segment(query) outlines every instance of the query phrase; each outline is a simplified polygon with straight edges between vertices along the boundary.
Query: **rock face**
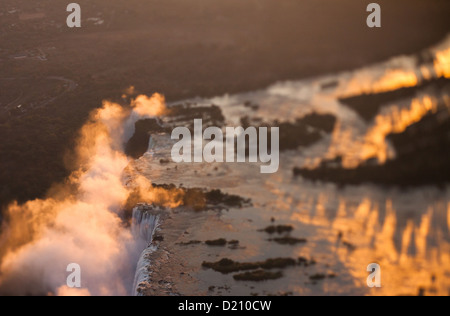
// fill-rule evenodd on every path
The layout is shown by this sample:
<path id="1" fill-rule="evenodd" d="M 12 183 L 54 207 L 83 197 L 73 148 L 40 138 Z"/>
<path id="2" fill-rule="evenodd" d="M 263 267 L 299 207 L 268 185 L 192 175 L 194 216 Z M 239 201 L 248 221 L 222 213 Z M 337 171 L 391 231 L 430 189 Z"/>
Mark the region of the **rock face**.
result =
<path id="1" fill-rule="evenodd" d="M 165 128 L 161 127 L 155 119 L 147 119 L 136 122 L 135 127 L 135 132 L 131 139 L 127 142 L 125 149 L 125 153 L 129 156 L 135 159 L 139 158 L 147 151 L 151 134 L 165 132 L 166 130 Z"/>
<path id="2" fill-rule="evenodd" d="M 341 185 L 352 184 L 359 184 L 367 182 L 386 185 L 412 186 L 427 185 L 441 185 L 450 182 L 450 114 L 448 108 L 444 106 L 436 113 L 427 115 L 418 122 L 410 126 L 402 133 L 389 135 L 388 138 L 393 144 L 397 154 L 396 159 L 388 161 L 383 165 L 374 165 L 369 162 L 355 169 L 345 169 L 340 166 L 339 157 L 335 162 L 325 161 L 317 169 L 294 168 L 294 175 L 317 181 L 330 181 Z"/>

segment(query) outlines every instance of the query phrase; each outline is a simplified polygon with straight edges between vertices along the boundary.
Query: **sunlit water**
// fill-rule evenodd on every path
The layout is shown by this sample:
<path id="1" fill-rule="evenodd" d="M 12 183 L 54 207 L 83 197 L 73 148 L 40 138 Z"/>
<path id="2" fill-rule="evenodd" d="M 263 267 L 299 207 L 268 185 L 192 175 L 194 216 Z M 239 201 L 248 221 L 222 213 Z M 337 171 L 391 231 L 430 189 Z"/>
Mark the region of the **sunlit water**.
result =
<path id="1" fill-rule="evenodd" d="M 450 294 L 450 188 L 424 187 L 406 190 L 372 185 L 349 186 L 342 188 L 330 183 L 313 183 L 293 176 L 292 167 L 317 166 L 322 159 L 343 156 L 345 167 L 354 167 L 366 159 L 376 156 L 381 163 L 396 156 L 385 138 L 390 132 L 402 132 L 409 125 L 418 121 L 439 102 L 449 103 L 449 95 L 418 95 L 414 98 L 386 105 L 372 123 L 366 123 L 355 112 L 338 101 L 339 97 L 369 92 L 387 91 L 415 85 L 423 79 L 449 75 L 450 39 L 430 50 L 435 56 L 435 63 L 418 66 L 414 57 L 401 57 L 360 70 L 301 81 L 276 84 L 265 90 L 204 100 L 193 100 L 200 105 L 218 104 L 223 110 L 228 126 L 240 126 L 240 117 L 247 116 L 284 121 L 301 117 L 311 112 L 332 113 L 338 120 L 335 131 L 313 146 L 281 153 L 279 173 L 271 175 L 260 174 L 258 164 L 195 164 L 163 165 L 159 163 L 161 158 L 170 159 L 170 151 L 173 144 L 169 135 L 154 136 L 147 154 L 135 163 L 137 171 L 157 183 L 182 184 L 187 187 L 218 188 L 226 192 L 252 199 L 253 206 L 242 210 L 232 210 L 221 215 L 222 229 L 205 235 L 218 238 L 225 236 L 229 239 L 239 239 L 246 248 L 234 255 L 236 260 L 252 261 L 276 256 L 289 257 L 303 256 L 317 259 L 318 265 L 314 271 L 337 274 L 336 278 L 312 285 L 304 271 L 288 270 L 285 278 L 261 286 L 274 292 L 281 291 L 297 294 L 368 294 L 383 295 Z M 268 225 L 273 216 L 279 224 L 292 224 L 295 228 L 293 236 L 309 239 L 306 244 L 299 246 L 282 246 L 269 242 L 257 230 Z M 382 271 L 382 288 L 369 289 L 366 284 L 367 273 L 366 266 L 373 262 L 380 264 Z M 224 277 L 222 281 L 231 284 L 233 294 L 248 294 L 244 286 Z M 248 101 L 260 106 L 256 112 L 243 105 Z M 199 278 L 205 280 L 215 272 L 207 271 L 199 274 Z M 328 82 L 336 82 L 332 87 L 324 88 Z"/>
<path id="2" fill-rule="evenodd" d="M 144 206 L 138 206 L 133 209 L 131 229 L 134 238 L 136 242 L 136 246 L 139 250 L 143 249 L 137 264 L 132 290 L 132 294 L 139 297 L 140 293 L 139 288 L 148 281 L 149 275 L 149 267 L 151 266 L 151 262 L 148 257 L 155 250 L 151 245 L 154 233 L 158 225 L 159 216 Z"/>

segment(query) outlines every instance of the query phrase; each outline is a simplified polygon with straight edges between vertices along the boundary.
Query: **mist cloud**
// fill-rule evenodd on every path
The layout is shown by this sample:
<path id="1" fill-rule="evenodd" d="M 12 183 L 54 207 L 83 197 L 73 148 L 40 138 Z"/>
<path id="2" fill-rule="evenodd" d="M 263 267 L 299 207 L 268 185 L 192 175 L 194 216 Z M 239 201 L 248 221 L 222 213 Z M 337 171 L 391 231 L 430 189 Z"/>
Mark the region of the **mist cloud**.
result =
<path id="1" fill-rule="evenodd" d="M 134 123 L 144 117 L 152 117 L 164 113 L 165 109 L 164 97 L 156 93 L 153 97 L 139 96 L 132 102 L 129 108 L 110 102 L 104 102 L 103 107 L 93 112 L 88 121 L 81 130 L 76 151 L 78 168 L 71 175 L 64 184 L 56 186 L 48 198 L 30 201 L 22 205 L 14 203 L 7 209 L 0 239 L 0 294 L 19 295 L 126 295 L 130 293 L 130 282 L 136 262 L 136 257 L 142 249 L 135 249 L 134 241 L 130 231 L 119 215 L 130 194 L 138 194 L 138 199 L 147 202 L 163 198 L 163 204 L 172 205 L 170 193 L 160 189 L 155 193 L 149 180 L 141 178 L 133 188 L 124 187 L 121 174 L 128 164 L 128 160 L 123 150 L 123 143 L 134 133 Z M 66 286 L 67 273 L 66 268 L 69 263 L 78 263 L 82 268 L 82 289 L 71 289 Z"/>

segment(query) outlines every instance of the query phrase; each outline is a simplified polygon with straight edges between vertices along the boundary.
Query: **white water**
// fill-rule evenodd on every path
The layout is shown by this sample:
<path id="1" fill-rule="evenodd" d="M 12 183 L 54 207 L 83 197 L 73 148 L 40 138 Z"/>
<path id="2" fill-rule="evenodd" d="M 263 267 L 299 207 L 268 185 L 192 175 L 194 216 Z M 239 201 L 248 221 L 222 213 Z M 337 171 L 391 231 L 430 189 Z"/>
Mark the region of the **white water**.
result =
<path id="1" fill-rule="evenodd" d="M 153 236 L 158 226 L 159 216 L 154 212 L 158 209 L 145 205 L 138 205 L 133 210 L 131 231 L 136 242 L 137 249 L 144 249 L 139 258 L 136 269 L 132 290 L 132 294 L 135 296 L 140 296 L 139 286 L 147 283 L 150 275 L 149 270 L 151 263 L 148 256 L 156 249 L 152 244 Z"/>

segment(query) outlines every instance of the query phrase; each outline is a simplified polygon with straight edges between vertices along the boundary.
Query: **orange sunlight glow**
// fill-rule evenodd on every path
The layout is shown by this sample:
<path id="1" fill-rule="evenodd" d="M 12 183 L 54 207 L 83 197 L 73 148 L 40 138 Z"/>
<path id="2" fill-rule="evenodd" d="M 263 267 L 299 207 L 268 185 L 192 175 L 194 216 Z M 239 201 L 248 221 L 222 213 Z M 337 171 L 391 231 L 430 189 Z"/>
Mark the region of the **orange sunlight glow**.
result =
<path id="1" fill-rule="evenodd" d="M 87 289 L 70 288 L 67 286 L 61 286 L 57 291 L 57 296 L 80 296 L 91 296 L 91 295 Z"/>
<path id="2" fill-rule="evenodd" d="M 391 107 L 389 114 L 379 114 L 375 119 L 375 124 L 368 132 L 365 137 L 365 141 L 361 151 L 361 160 L 365 161 L 366 160 L 375 157 L 382 163 L 386 162 L 386 160 L 394 158 L 395 155 L 393 150 L 389 149 L 386 140 L 386 136 L 392 133 L 400 133 L 406 130 L 407 127 L 421 120 L 427 113 L 437 111 L 437 104 L 436 100 L 429 96 L 425 96 L 421 99 L 414 99 L 408 109 L 396 107 L 397 106 Z"/>
<path id="3" fill-rule="evenodd" d="M 381 79 L 373 84 L 371 88 L 371 93 L 378 93 L 396 90 L 401 88 L 408 87 L 415 87 L 418 83 L 418 79 L 415 73 L 411 72 L 407 72 L 400 70 L 389 70 Z"/>
<path id="4" fill-rule="evenodd" d="M 342 95 L 345 96 L 349 96 L 359 94 L 366 94 L 381 93 L 395 90 L 407 87 L 413 87 L 418 84 L 419 80 L 415 72 L 399 69 L 387 69 L 378 79 L 374 78 L 374 74 L 369 70 L 363 70 L 359 72 L 351 79 Z"/>
<path id="5" fill-rule="evenodd" d="M 350 274 L 356 282 L 354 286 L 367 290 L 366 294 L 379 295 L 416 295 L 420 286 L 437 295 L 448 295 L 448 278 L 445 277 L 450 263 L 450 256 L 448 250 L 448 243 L 445 239 L 445 235 L 447 223 L 442 223 L 441 218 L 450 217 L 450 204 L 437 202 L 428 205 L 428 210 L 416 221 L 408 219 L 408 213 L 403 209 L 399 209 L 398 202 L 389 197 L 383 202 L 376 202 L 369 194 L 360 196 L 355 204 L 355 196 L 338 195 L 335 200 L 337 209 L 336 215 L 333 219 L 325 215 L 322 210 L 329 205 L 323 197 L 326 193 L 320 193 L 315 197 L 317 204 L 302 202 L 289 218 L 294 221 L 319 227 L 318 232 L 324 238 L 328 240 L 330 257 L 336 259 L 339 264 L 345 265 L 345 270 Z M 364 281 L 368 277 L 364 268 L 370 262 L 378 262 L 382 268 L 382 287 L 377 289 L 368 289 Z M 355 246 L 350 252 L 345 246 L 339 245 L 336 240 L 336 232 L 342 232 L 344 240 Z M 297 256 L 311 256 L 314 252 L 314 246 L 305 245 L 298 251 Z M 322 227 L 331 228 L 332 233 L 321 229 Z M 305 290 L 300 287 L 295 289 L 300 293 Z"/>
<path id="6" fill-rule="evenodd" d="M 143 95 L 139 95 L 132 103 L 133 110 L 141 116 L 155 116 L 164 114 L 166 109 L 165 104 L 165 100 L 164 96 L 156 93 L 150 97 Z"/>
<path id="7" fill-rule="evenodd" d="M 124 271 L 132 270 L 135 263 L 130 261 L 130 251 L 136 251 L 132 246 L 134 242 L 132 235 L 118 216 L 132 193 L 137 201 L 172 206 L 178 206 L 182 192 L 170 192 L 161 188 L 153 189 L 148 179 L 139 179 L 137 183 L 139 190 L 125 187 L 122 179 L 123 171 L 129 163 L 128 159 L 123 150 L 124 123 L 133 115 L 136 121 L 142 116 L 153 116 L 162 114 L 165 109 L 164 97 L 155 93 L 152 97 L 140 96 L 131 103 L 132 110 L 112 102 L 104 102 L 102 108 L 93 111 L 88 121 L 81 130 L 76 150 L 77 163 L 76 168 L 64 185 L 59 185 L 47 199 L 39 199 L 20 205 L 14 202 L 6 212 L 7 222 L 0 237 L 0 293 L 41 295 L 47 293 L 59 295 L 126 295 L 129 289 L 123 280 Z M 83 278 L 90 282 L 84 289 L 75 291 L 66 287 L 66 268 L 71 262 L 81 265 Z"/>
<path id="8" fill-rule="evenodd" d="M 450 48 L 447 49 L 442 51 L 437 52 L 435 57 L 434 66 L 437 75 L 440 77 L 442 76 L 446 78 L 450 78 Z"/>

